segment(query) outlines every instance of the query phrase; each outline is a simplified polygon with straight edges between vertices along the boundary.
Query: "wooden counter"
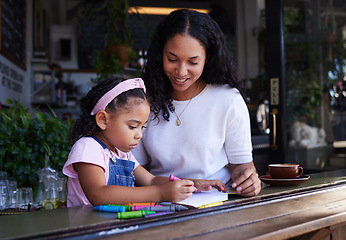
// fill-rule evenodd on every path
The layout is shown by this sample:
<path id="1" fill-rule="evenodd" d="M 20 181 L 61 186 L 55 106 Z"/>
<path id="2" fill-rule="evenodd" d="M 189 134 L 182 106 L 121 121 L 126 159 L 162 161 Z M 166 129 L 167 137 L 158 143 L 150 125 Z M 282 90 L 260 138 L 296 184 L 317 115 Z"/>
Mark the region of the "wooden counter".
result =
<path id="1" fill-rule="evenodd" d="M 64 238 L 75 239 L 92 239 L 99 238 L 112 239 L 116 238 L 121 239 L 214 239 L 287 239 L 297 237 L 309 239 L 313 236 L 317 236 L 321 239 L 328 239 L 331 234 L 334 240 L 346 236 L 346 170 L 340 170 L 309 175 L 312 176 L 308 181 L 298 186 L 276 187 L 264 185 L 260 194 L 256 197 L 246 198 L 230 195 L 230 199 L 224 205 L 210 208 L 189 210 L 159 217 L 124 220 L 113 219 L 115 214 L 95 211 L 90 207 L 78 207 L 0 216 L 0 239 L 23 239 L 28 238 L 33 239 L 37 238 L 52 239 Z"/>

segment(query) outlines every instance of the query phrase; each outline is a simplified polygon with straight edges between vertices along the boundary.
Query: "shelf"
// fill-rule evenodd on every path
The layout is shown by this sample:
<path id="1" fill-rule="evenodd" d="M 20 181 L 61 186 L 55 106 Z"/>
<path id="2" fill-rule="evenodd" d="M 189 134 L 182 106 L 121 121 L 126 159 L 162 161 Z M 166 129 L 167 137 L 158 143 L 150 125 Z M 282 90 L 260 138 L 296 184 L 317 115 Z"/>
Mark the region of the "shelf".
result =
<path id="1" fill-rule="evenodd" d="M 38 70 L 34 68 L 33 67 L 32 76 L 32 94 L 31 92 L 32 100 L 32 104 L 53 104 L 57 102 L 56 95 L 56 89 L 55 87 L 57 82 L 57 78 L 55 76 L 55 72 L 50 70 Z"/>

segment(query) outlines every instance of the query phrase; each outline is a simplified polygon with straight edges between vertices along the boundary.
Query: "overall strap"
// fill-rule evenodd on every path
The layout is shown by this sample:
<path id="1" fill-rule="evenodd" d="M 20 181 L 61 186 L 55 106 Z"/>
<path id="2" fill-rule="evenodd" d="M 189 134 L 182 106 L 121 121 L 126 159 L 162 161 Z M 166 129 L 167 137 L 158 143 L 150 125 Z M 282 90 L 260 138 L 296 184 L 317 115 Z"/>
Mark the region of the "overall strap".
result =
<path id="1" fill-rule="evenodd" d="M 91 136 L 94 140 L 98 142 L 105 150 L 107 147 L 104 143 L 97 138 L 93 136 Z"/>

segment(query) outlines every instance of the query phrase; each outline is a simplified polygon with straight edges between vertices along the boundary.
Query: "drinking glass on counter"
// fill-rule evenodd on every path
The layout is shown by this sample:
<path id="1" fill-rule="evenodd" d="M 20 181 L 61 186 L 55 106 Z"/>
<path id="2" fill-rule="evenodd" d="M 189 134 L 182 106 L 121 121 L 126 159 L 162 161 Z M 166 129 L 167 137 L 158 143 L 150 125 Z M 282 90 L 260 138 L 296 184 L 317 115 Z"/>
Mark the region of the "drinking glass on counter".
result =
<path id="1" fill-rule="evenodd" d="M 7 172 L 4 171 L 0 171 L 0 181 L 7 181 Z"/>
<path id="2" fill-rule="evenodd" d="M 18 204 L 17 203 L 17 182 L 18 181 L 9 179 L 8 182 L 9 205 L 8 208 L 19 208 Z"/>
<path id="3" fill-rule="evenodd" d="M 23 188 L 18 188 L 17 195 L 17 202 L 20 208 L 25 210 L 31 208 L 33 204 L 33 195 L 32 188 L 28 187 L 21 187 Z"/>
<path id="4" fill-rule="evenodd" d="M 66 180 L 65 178 L 61 178 L 53 181 L 50 181 L 47 188 L 46 188 L 44 193 L 42 207 L 47 210 L 56 208 L 63 203 L 66 199 Z"/>
<path id="5" fill-rule="evenodd" d="M 7 180 L 0 180 L 0 210 L 2 210 L 8 208 L 9 204 L 9 196 Z"/>

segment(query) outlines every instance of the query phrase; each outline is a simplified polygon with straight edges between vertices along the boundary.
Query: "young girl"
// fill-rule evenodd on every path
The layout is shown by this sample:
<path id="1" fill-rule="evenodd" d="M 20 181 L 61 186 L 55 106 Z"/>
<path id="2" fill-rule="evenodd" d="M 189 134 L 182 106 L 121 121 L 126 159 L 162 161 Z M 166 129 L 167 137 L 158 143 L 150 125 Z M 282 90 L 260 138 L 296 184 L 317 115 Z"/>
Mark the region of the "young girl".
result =
<path id="1" fill-rule="evenodd" d="M 150 109 L 145 93 L 145 87 L 143 81 L 139 78 L 122 81 L 111 78 L 103 81 L 91 89 L 81 103 L 81 115 L 76 121 L 70 134 L 70 139 L 74 144 L 62 172 L 69 177 L 67 206 L 114 204 L 123 204 L 133 202 L 153 202 L 168 201 L 177 202 L 191 196 L 195 186 L 199 190 L 208 190 L 213 187 L 226 192 L 226 186 L 218 180 L 194 180 L 184 179 L 180 181 L 169 181 L 169 177 L 155 177 L 141 166 L 130 152 L 137 146 L 142 136 L 142 130 L 147 122 Z M 134 187 L 135 184 L 143 187 Z"/>

